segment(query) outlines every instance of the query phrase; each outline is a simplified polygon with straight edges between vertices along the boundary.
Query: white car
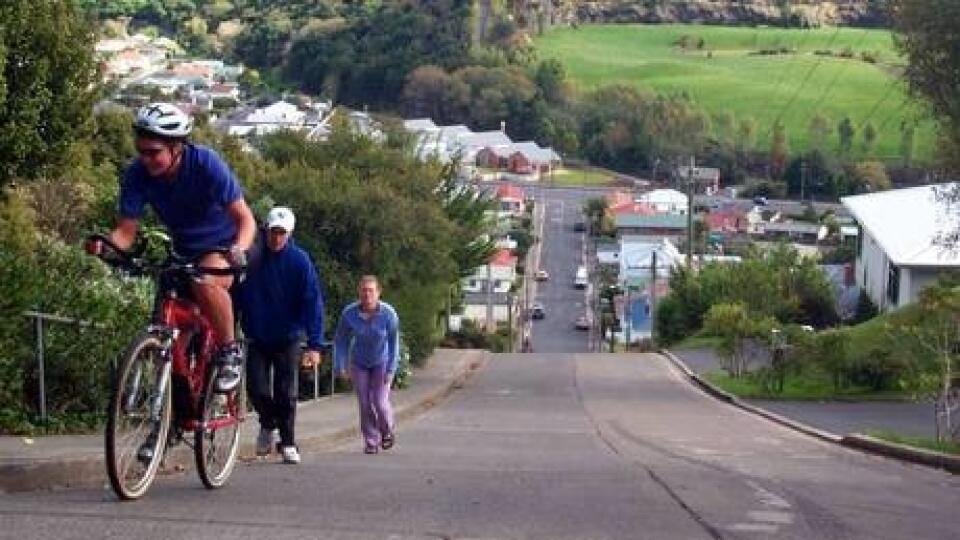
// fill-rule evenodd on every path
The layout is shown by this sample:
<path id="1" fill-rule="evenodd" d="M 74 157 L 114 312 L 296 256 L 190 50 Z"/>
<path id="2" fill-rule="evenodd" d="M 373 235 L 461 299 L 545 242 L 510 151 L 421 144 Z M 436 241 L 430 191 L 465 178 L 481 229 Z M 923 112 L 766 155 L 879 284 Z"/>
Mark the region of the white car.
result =
<path id="1" fill-rule="evenodd" d="M 536 281 L 545 281 L 549 280 L 549 273 L 545 270 L 541 269 L 541 270 L 536 271 L 535 276 L 534 276 Z"/>

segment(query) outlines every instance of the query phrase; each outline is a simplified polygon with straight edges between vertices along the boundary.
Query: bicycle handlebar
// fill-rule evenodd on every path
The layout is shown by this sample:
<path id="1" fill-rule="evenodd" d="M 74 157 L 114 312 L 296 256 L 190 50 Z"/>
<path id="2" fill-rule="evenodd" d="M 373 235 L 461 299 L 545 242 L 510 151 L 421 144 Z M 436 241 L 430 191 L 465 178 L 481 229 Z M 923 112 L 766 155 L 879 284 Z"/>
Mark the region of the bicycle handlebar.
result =
<path id="1" fill-rule="evenodd" d="M 225 248 L 210 249 L 194 259 L 188 260 L 172 251 L 168 246 L 165 261 L 157 263 L 151 263 L 140 256 L 146 249 L 146 245 L 132 253 L 122 249 L 108 236 L 101 233 L 95 233 L 87 236 L 87 241 L 98 241 L 109 248 L 118 259 L 114 259 L 101 253 L 97 257 L 111 266 L 122 268 L 136 274 L 144 274 L 161 273 L 167 271 L 179 271 L 195 277 L 204 275 L 237 276 L 244 273 L 247 269 L 246 265 L 233 266 L 226 268 L 204 267 L 198 265 L 195 261 L 208 253 L 218 253 L 225 256 L 229 256 L 230 250 Z"/>

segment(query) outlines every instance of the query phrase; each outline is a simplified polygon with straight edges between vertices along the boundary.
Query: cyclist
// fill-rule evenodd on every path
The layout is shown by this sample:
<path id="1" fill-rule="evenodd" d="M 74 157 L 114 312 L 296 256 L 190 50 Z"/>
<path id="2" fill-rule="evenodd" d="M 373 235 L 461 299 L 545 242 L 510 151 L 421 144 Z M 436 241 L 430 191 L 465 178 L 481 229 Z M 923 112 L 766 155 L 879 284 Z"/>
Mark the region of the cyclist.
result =
<path id="1" fill-rule="evenodd" d="M 255 220 L 235 176 L 221 157 L 211 149 L 188 141 L 193 125 L 192 119 L 178 107 L 168 103 L 154 103 L 141 108 L 137 113 L 133 126 L 138 157 L 128 166 L 121 181 L 118 223 L 108 237 L 121 248 L 129 249 L 134 242 L 145 205 L 149 204 L 172 236 L 174 249 L 181 256 L 198 259 L 199 266 L 209 268 L 228 268 L 245 264 L 246 254 L 256 235 Z M 228 393 L 237 386 L 242 374 L 241 350 L 234 336 L 234 314 L 229 291 L 234 279 L 231 275 L 206 275 L 193 281 L 191 288 L 194 300 L 211 323 L 219 339 L 217 390 Z M 85 246 L 91 254 L 100 255 L 103 249 L 102 242 L 92 241 Z M 228 249 L 227 255 L 213 250 Z"/>

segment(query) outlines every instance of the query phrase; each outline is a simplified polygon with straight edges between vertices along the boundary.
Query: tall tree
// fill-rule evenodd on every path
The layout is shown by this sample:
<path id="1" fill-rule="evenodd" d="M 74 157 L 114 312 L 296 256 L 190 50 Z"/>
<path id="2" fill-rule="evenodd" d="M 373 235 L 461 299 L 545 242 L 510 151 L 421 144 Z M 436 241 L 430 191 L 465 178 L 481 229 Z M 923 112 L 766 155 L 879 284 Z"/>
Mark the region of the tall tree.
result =
<path id="1" fill-rule="evenodd" d="M 960 86 L 960 27 L 957 23 L 960 19 L 960 3 L 953 0 L 890 0 L 896 32 L 895 37 L 898 46 L 907 58 L 907 66 L 904 74 L 913 93 L 922 96 L 928 101 L 941 124 L 949 142 L 955 147 L 960 147 L 960 94 L 957 90 Z M 949 168 L 960 171 L 960 152 L 950 152 L 954 157 L 944 164 Z"/>
<path id="2" fill-rule="evenodd" d="M 93 30 L 73 0 L 49 0 L 41 2 L 30 0 L 8 0 L 0 4 L 0 66 L 2 70 L 0 77 L 0 187 L 17 178 L 33 178 L 43 175 L 64 164 L 71 144 L 90 132 L 97 71 L 93 56 Z"/>
<path id="3" fill-rule="evenodd" d="M 825 151 L 828 139 L 831 131 L 830 126 L 830 120 L 819 112 L 811 118 L 808 128 L 811 149 Z"/>
<path id="4" fill-rule="evenodd" d="M 787 156 L 789 152 L 786 135 L 785 127 L 782 121 L 777 120 L 773 127 L 773 134 L 771 142 L 770 159 L 770 175 L 775 178 L 780 177 L 784 172 L 786 165 Z"/>
<path id="5" fill-rule="evenodd" d="M 874 124 L 868 121 L 863 128 L 863 151 L 865 155 L 869 155 L 872 151 L 878 137 L 878 132 Z"/>
<path id="6" fill-rule="evenodd" d="M 913 160 L 915 131 L 915 124 L 909 121 L 905 120 L 901 123 L 900 130 L 901 134 L 900 145 L 900 154 L 902 162 L 904 166 L 910 166 Z"/>
<path id="7" fill-rule="evenodd" d="M 839 141 L 839 146 L 841 154 L 848 155 L 852 149 L 855 135 L 855 129 L 850 118 L 847 116 L 842 119 L 837 128 Z"/>

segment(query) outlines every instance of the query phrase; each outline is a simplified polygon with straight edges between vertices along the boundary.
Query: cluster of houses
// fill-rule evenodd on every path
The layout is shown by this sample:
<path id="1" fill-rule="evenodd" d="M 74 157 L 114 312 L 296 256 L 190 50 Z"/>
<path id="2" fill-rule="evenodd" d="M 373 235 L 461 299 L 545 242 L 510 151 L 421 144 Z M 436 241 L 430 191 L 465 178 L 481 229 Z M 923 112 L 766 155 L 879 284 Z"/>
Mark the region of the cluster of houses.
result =
<path id="1" fill-rule="evenodd" d="M 404 128 L 417 137 L 418 154 L 422 158 L 434 158 L 446 163 L 459 158 L 462 176 L 473 180 L 501 180 L 536 181 L 551 175 L 562 163 L 561 156 L 551 148 L 542 148 L 534 141 L 514 142 L 505 134 L 505 124 L 501 123 L 501 129 L 475 132 L 463 125 L 438 126 L 430 118 L 404 120 Z"/>
<path id="2" fill-rule="evenodd" d="M 522 304 L 517 295 L 522 293 L 523 285 L 520 281 L 521 275 L 518 271 L 518 265 L 522 262 L 516 251 L 518 243 L 505 234 L 495 240 L 495 250 L 484 265 L 475 268 L 472 274 L 462 279 L 461 286 L 463 293 L 463 312 L 450 327 L 456 331 L 460 319 L 472 321 L 479 328 L 495 329 L 498 324 L 516 321 Z M 527 196 L 521 188 L 511 184 L 499 184 L 490 192 L 497 202 L 497 208 L 493 217 L 501 224 L 497 228 L 502 231 L 509 231 L 527 212 Z"/>
<path id="3" fill-rule="evenodd" d="M 837 308 L 842 319 L 854 316 L 861 290 L 884 312 L 916 301 L 920 291 L 945 273 L 960 270 L 960 246 L 947 246 L 942 243 L 943 235 L 960 226 L 960 221 L 937 196 L 938 186 L 924 186 L 846 197 L 841 202 L 850 218 L 840 220 L 832 242 L 856 246 L 856 260 L 853 264 L 821 265 L 837 296 Z M 622 324 L 618 339 L 634 341 L 650 336 L 655 303 L 668 293 L 668 280 L 672 269 L 687 264 L 687 255 L 676 246 L 686 246 L 688 202 L 685 194 L 670 189 L 659 189 L 637 195 L 618 191 L 607 196 L 606 218 L 616 231 L 616 241 L 598 244 L 597 250 L 598 266 L 610 268 L 624 294 L 616 299 L 615 309 Z M 817 255 L 828 234 L 827 225 L 789 219 L 758 204 L 745 211 L 733 205 L 721 205 L 694 219 L 701 219 L 708 238 L 707 253 L 693 256 L 691 262 L 695 267 L 710 262 L 738 263 L 739 257 L 723 255 L 724 243 L 740 241 L 791 243 L 802 254 Z"/>
<path id="4" fill-rule="evenodd" d="M 240 65 L 228 65 L 217 59 L 183 59 L 183 50 L 177 43 L 167 38 L 137 34 L 132 36 L 100 40 L 95 45 L 95 53 L 100 64 L 105 82 L 115 83 L 118 88 L 116 100 L 129 103 L 142 103 L 149 99 L 150 93 L 155 92 L 190 112 L 213 110 L 215 106 L 230 107 L 240 103 L 241 95 L 238 79 L 245 69 Z"/>

